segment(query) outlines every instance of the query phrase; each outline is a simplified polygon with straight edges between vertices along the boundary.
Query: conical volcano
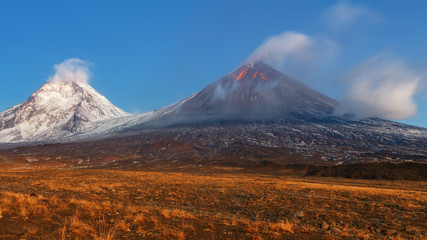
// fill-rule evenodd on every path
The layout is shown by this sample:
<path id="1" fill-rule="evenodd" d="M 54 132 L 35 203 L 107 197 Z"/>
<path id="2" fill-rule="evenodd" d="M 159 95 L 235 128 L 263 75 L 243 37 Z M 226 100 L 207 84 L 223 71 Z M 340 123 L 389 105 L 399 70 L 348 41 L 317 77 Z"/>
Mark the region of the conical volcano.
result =
<path id="1" fill-rule="evenodd" d="M 18 142 L 37 141 L 68 136 L 78 132 L 82 128 L 94 122 L 125 116 L 130 115 L 115 106 L 104 97 L 86 83 L 80 82 L 52 81 L 45 84 L 25 101 L 0 113 L 0 142 L 8 142 L 6 143 Z"/>
<path id="2" fill-rule="evenodd" d="M 287 76 L 262 62 L 257 62 L 259 63 L 243 65 L 236 70 L 220 79 L 188 98 L 171 106 L 174 110 L 168 109 L 168 118 L 172 117 L 181 122 L 202 121 L 231 120 L 267 120 L 304 118 L 305 119 L 322 118 L 333 113 L 338 102 L 318 92 Z"/>

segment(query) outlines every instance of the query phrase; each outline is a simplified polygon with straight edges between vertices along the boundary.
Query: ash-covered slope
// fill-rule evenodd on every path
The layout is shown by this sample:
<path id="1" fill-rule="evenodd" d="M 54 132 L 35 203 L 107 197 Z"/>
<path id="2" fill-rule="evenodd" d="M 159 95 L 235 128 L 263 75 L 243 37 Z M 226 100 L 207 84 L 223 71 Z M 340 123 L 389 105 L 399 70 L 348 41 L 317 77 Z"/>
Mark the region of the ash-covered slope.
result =
<path id="1" fill-rule="evenodd" d="M 26 101 L 6 110 L 0 114 L 0 142 L 7 143 L 41 141 L 60 138 L 78 133 L 80 129 L 85 128 L 92 123 L 100 121 L 119 117 L 128 116 L 129 114 L 116 107 L 104 97 L 87 84 L 82 82 L 50 81 L 44 85 L 30 96 Z"/>

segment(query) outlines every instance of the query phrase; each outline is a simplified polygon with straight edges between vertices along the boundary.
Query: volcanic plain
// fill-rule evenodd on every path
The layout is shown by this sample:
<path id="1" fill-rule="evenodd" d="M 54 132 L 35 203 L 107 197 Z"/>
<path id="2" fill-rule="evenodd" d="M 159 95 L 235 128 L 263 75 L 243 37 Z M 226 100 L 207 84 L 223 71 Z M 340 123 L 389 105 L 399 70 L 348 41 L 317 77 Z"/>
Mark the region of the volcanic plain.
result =
<path id="1" fill-rule="evenodd" d="M 160 169 L 72 169 L 55 166 L 31 167 L 3 167 L 0 172 L 0 239 L 427 239 L 427 181 L 373 180 L 306 176 L 306 169 L 302 167 L 267 166 L 253 167 L 196 166 L 188 167 L 172 167 Z"/>

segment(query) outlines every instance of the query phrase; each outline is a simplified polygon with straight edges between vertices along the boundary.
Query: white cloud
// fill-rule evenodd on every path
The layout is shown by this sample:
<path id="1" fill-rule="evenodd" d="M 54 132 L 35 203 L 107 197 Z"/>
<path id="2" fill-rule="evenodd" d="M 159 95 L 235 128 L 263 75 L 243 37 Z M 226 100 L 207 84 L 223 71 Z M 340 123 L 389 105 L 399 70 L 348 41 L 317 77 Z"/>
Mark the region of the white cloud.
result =
<path id="1" fill-rule="evenodd" d="M 75 82 L 88 83 L 89 77 L 89 63 L 80 59 L 76 58 L 71 58 L 63 61 L 62 63 L 54 65 L 55 70 L 55 74 L 54 75 L 50 77 L 48 81 L 69 82 Z"/>
<path id="2" fill-rule="evenodd" d="M 406 66 L 406 64 L 399 60 L 387 58 L 383 55 L 379 55 L 370 59 L 361 65 L 353 69 L 347 76 L 343 77 L 347 88 L 344 98 L 337 110 L 337 114 L 352 114 L 358 119 L 373 117 L 378 117 L 390 119 L 404 119 L 416 114 L 417 106 L 414 99 L 422 79 L 422 75 Z"/>
<path id="3" fill-rule="evenodd" d="M 270 37 L 259 47 L 253 52 L 247 61 L 251 63 L 254 63 L 258 61 L 265 60 L 274 62 L 274 63 L 282 65 L 292 61 L 304 61 L 313 58 L 313 51 L 311 51 L 314 47 L 314 42 L 307 36 L 303 34 L 295 32 L 290 31 L 274 36 Z"/>
<path id="4" fill-rule="evenodd" d="M 280 34 L 267 38 L 264 43 L 255 50 L 245 62 L 249 64 L 252 64 L 258 61 L 262 61 L 284 71 L 294 77 L 301 77 L 303 71 L 308 72 L 314 68 L 321 65 L 328 58 L 332 56 L 337 52 L 338 46 L 333 42 L 327 39 L 318 37 L 313 37 L 300 33 L 291 31 L 287 31 Z"/>
<path id="5" fill-rule="evenodd" d="M 381 19 L 378 15 L 371 10 L 363 6 L 359 5 L 352 5 L 347 2 L 338 2 L 338 3 L 329 8 L 326 12 L 325 16 L 328 24 L 331 28 L 336 29 L 343 29 L 349 27 L 354 24 L 358 21 L 369 22 L 377 22 Z"/>

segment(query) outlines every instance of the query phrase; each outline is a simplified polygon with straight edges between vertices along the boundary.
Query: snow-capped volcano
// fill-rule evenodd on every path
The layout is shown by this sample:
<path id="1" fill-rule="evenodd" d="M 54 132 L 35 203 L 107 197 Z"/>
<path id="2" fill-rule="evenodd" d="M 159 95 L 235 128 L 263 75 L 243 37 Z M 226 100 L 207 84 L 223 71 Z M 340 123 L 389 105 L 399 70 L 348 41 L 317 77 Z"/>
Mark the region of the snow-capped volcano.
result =
<path id="1" fill-rule="evenodd" d="M 63 137 L 72 135 L 78 133 L 80 129 L 87 127 L 89 124 L 100 121 L 130 115 L 115 106 L 85 82 L 75 81 L 50 81 L 35 92 L 25 101 L 0 113 L 0 142 L 8 142 L 6 143 L 19 142 L 38 141 Z"/>

